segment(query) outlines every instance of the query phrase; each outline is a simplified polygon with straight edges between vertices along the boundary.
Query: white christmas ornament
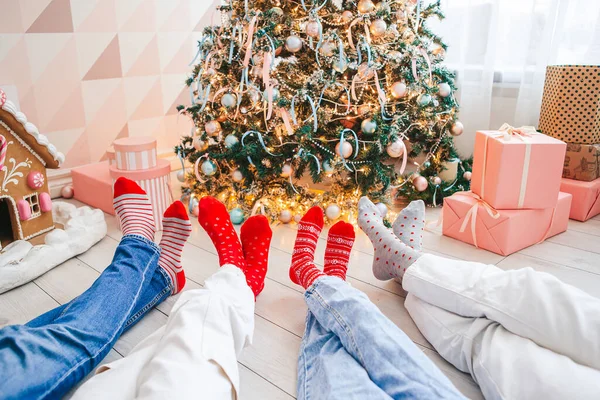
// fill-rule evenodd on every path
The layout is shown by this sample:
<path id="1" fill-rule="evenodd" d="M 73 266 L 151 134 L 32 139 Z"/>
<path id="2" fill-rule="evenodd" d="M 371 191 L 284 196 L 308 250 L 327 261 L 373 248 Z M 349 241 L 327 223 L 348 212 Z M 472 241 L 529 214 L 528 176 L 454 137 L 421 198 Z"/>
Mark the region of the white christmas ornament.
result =
<path id="1" fill-rule="evenodd" d="M 382 19 L 377 19 L 371 23 L 370 28 L 369 27 L 371 34 L 375 37 L 379 37 L 385 34 L 387 29 L 387 25 L 385 21 Z"/>
<path id="2" fill-rule="evenodd" d="M 205 129 L 206 133 L 210 136 L 217 136 L 221 131 L 221 126 L 219 122 L 215 120 L 213 120 L 205 124 Z"/>
<path id="3" fill-rule="evenodd" d="M 301 50 L 303 45 L 302 39 L 298 36 L 292 35 L 293 36 L 289 36 L 286 40 L 286 49 L 291 52 L 295 53 Z"/>
<path id="4" fill-rule="evenodd" d="M 396 82 L 392 85 L 391 89 L 391 93 L 394 98 L 399 99 L 403 97 L 407 94 L 407 85 L 403 82 Z"/>
<path id="5" fill-rule="evenodd" d="M 319 50 L 319 51 L 323 56 L 330 57 L 334 55 L 335 45 L 335 44 L 329 41 L 325 41 L 322 45 Z"/>
<path id="6" fill-rule="evenodd" d="M 230 134 L 226 136 L 224 142 L 226 148 L 230 149 L 239 143 L 239 139 L 234 135 L 232 134 Z"/>
<path id="7" fill-rule="evenodd" d="M 341 214 L 341 210 L 339 206 L 335 204 L 331 204 L 326 208 L 325 213 L 328 219 L 333 220 L 335 220 L 339 218 Z"/>
<path id="8" fill-rule="evenodd" d="M 244 178 L 242 172 L 238 169 L 237 169 L 232 172 L 232 178 L 234 182 L 241 182 Z"/>
<path id="9" fill-rule="evenodd" d="M 353 20 L 353 15 L 351 11 L 347 10 L 342 13 L 342 18 L 343 22 L 349 22 Z"/>
<path id="10" fill-rule="evenodd" d="M 402 140 L 398 139 L 394 141 L 390 143 L 389 143 L 386 149 L 388 155 L 392 158 L 397 158 L 403 155 L 405 151 L 405 146 Z"/>
<path id="11" fill-rule="evenodd" d="M 377 124 L 374 120 L 370 119 L 367 119 L 362 121 L 361 125 L 361 129 L 364 133 L 371 134 L 375 133 L 377 129 Z"/>
<path id="12" fill-rule="evenodd" d="M 293 169 L 291 165 L 289 164 L 284 164 L 281 171 L 281 177 L 287 178 L 290 177 L 293 172 Z"/>
<path id="13" fill-rule="evenodd" d="M 334 170 L 334 168 L 331 164 L 330 160 L 325 160 L 322 165 L 323 165 L 323 170 L 327 176 L 333 174 Z"/>
<path id="14" fill-rule="evenodd" d="M 375 8 L 375 6 L 372 0 L 360 0 L 358 3 L 357 7 L 359 12 L 363 14 L 367 14 L 372 12 Z"/>
<path id="15" fill-rule="evenodd" d="M 313 37 L 319 37 L 320 32 L 319 23 L 316 21 L 311 21 L 306 24 L 305 31 L 308 36 Z"/>
<path id="16" fill-rule="evenodd" d="M 237 96 L 233 94 L 229 93 L 226 93 L 221 99 L 221 105 L 227 108 L 232 108 L 233 106 L 234 108 L 237 103 Z"/>
<path id="17" fill-rule="evenodd" d="M 275 88 L 273 88 L 272 91 L 272 99 L 273 101 L 277 101 L 279 98 L 280 94 L 279 89 Z M 263 94 L 263 98 L 265 102 L 268 102 L 268 92 L 266 89 Z"/>
<path id="18" fill-rule="evenodd" d="M 460 136 L 464 131 L 464 126 L 460 121 L 456 121 L 453 125 L 450 132 L 454 136 Z"/>
<path id="19" fill-rule="evenodd" d="M 208 176 L 213 176 L 216 172 L 217 168 L 216 164 L 212 161 L 211 160 L 207 160 L 202 163 L 201 168 L 202 173 Z"/>
<path id="20" fill-rule="evenodd" d="M 177 173 L 177 180 L 180 182 L 184 182 L 185 180 L 185 171 L 183 170 L 179 170 Z"/>
<path id="21" fill-rule="evenodd" d="M 432 97 L 428 94 L 426 93 L 418 96 L 417 101 L 418 105 L 422 107 L 428 106 L 432 101 Z"/>
<path id="22" fill-rule="evenodd" d="M 279 220 L 283 223 L 286 224 L 292 221 L 293 216 L 291 211 L 286 209 L 287 210 L 282 210 L 279 216 Z"/>
<path id="23" fill-rule="evenodd" d="M 441 83 L 438 85 L 439 95 L 444 98 L 450 96 L 450 95 L 452 92 L 452 90 L 449 84 L 444 82 L 445 83 Z"/>
<path id="24" fill-rule="evenodd" d="M 205 151 L 208 147 L 208 143 L 204 141 L 199 137 L 195 137 L 193 141 L 194 148 L 198 151 Z"/>
<path id="25" fill-rule="evenodd" d="M 348 60 L 344 57 L 342 57 L 333 62 L 333 68 L 335 71 L 339 73 L 343 73 L 347 70 L 348 66 Z"/>
<path id="26" fill-rule="evenodd" d="M 377 203 L 376 206 L 381 216 L 381 217 L 385 218 L 388 212 L 388 207 L 383 203 Z"/>
<path id="27" fill-rule="evenodd" d="M 335 150 L 337 155 L 341 156 L 345 159 L 349 158 L 352 155 L 353 151 L 352 145 L 348 142 L 344 140 L 343 144 L 340 142 L 337 144 Z M 340 147 L 341 144 L 341 149 Z"/>

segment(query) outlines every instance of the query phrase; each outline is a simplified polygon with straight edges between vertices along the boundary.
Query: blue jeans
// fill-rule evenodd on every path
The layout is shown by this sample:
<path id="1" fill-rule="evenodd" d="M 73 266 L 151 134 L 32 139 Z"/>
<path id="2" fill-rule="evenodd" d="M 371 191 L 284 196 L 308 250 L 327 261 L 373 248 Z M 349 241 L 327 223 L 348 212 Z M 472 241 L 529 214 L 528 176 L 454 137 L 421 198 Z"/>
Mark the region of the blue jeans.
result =
<path id="1" fill-rule="evenodd" d="M 305 298 L 308 308 L 307 324 L 301 347 L 298 365 L 298 399 L 402 399 L 409 398 L 423 400 L 432 399 L 465 399 L 445 376 L 421 350 L 362 293 L 337 277 L 324 277 L 319 279 L 306 291 Z"/>
<path id="2" fill-rule="evenodd" d="M 168 297 L 172 290 L 172 282 L 157 264 L 160 250 L 156 244 L 142 237 L 132 235 L 123 237 L 111 263 L 89 289 L 73 300 L 46 313 L 24 325 L 8 326 L 0 330 L 0 399 L 59 399 L 96 367 L 108 353 L 124 331 L 133 326 L 145 313 Z"/>

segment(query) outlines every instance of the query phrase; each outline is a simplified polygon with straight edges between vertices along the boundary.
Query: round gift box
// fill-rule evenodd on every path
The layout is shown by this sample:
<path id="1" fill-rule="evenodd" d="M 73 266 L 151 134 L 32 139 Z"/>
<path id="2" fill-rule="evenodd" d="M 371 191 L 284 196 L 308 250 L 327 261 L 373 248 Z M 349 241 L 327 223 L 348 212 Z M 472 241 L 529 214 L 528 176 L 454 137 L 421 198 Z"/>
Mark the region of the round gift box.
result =
<path id="1" fill-rule="evenodd" d="M 131 171 L 144 170 L 158 166 L 157 165 L 156 139 L 149 137 L 130 137 L 116 140 L 113 144 L 115 151 L 116 167 L 120 170 Z"/>
<path id="2" fill-rule="evenodd" d="M 124 171 L 112 166 L 110 168 L 110 174 L 114 183 L 120 176 L 134 181 L 146 192 L 153 207 L 153 212 L 155 223 L 157 230 L 162 230 L 162 216 L 171 203 L 172 199 L 170 191 L 170 178 L 171 166 L 170 161 L 159 159 L 156 167 L 139 171 Z"/>
<path id="3" fill-rule="evenodd" d="M 110 166 L 116 166 L 116 157 L 114 147 L 110 146 L 106 153 L 108 162 Z"/>

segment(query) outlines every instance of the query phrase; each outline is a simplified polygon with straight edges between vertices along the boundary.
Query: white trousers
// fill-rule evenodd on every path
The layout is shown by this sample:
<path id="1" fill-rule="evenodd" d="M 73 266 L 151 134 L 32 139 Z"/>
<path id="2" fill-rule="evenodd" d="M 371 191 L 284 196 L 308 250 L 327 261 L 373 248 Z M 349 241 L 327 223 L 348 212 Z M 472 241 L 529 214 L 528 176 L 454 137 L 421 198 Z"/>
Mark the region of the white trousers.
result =
<path id="1" fill-rule="evenodd" d="M 600 300 L 545 273 L 537 272 L 530 268 L 506 271 L 491 265 L 448 259 L 431 255 L 424 255 L 406 271 L 402 287 L 410 293 L 405 304 L 411 316 L 423 334 L 443 357 L 463 372 L 470 373 L 480 386 L 486 399 L 600 399 Z"/>
<path id="2" fill-rule="evenodd" d="M 254 326 L 254 295 L 246 283 L 245 277 L 240 268 L 225 265 L 205 282 L 205 288 L 183 292 L 173 308 L 166 325 L 138 344 L 127 357 L 99 368 L 97 374 L 80 387 L 71 398 L 79 400 L 101 399 L 120 400 L 143 399 L 237 399 L 239 392 L 239 375 L 237 359 L 244 347 L 251 343 Z"/>

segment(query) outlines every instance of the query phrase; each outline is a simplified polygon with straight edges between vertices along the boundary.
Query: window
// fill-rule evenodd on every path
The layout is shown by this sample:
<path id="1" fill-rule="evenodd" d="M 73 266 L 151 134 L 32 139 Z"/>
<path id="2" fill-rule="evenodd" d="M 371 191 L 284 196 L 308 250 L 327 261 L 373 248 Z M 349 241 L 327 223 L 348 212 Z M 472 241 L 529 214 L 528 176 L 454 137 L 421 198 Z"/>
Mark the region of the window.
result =
<path id="1" fill-rule="evenodd" d="M 41 215 L 41 211 L 39 203 L 39 198 L 37 193 L 33 193 L 33 194 L 25 196 L 24 195 L 24 200 L 28 202 L 30 206 L 31 211 L 31 215 L 30 219 L 33 219 L 38 217 Z"/>

